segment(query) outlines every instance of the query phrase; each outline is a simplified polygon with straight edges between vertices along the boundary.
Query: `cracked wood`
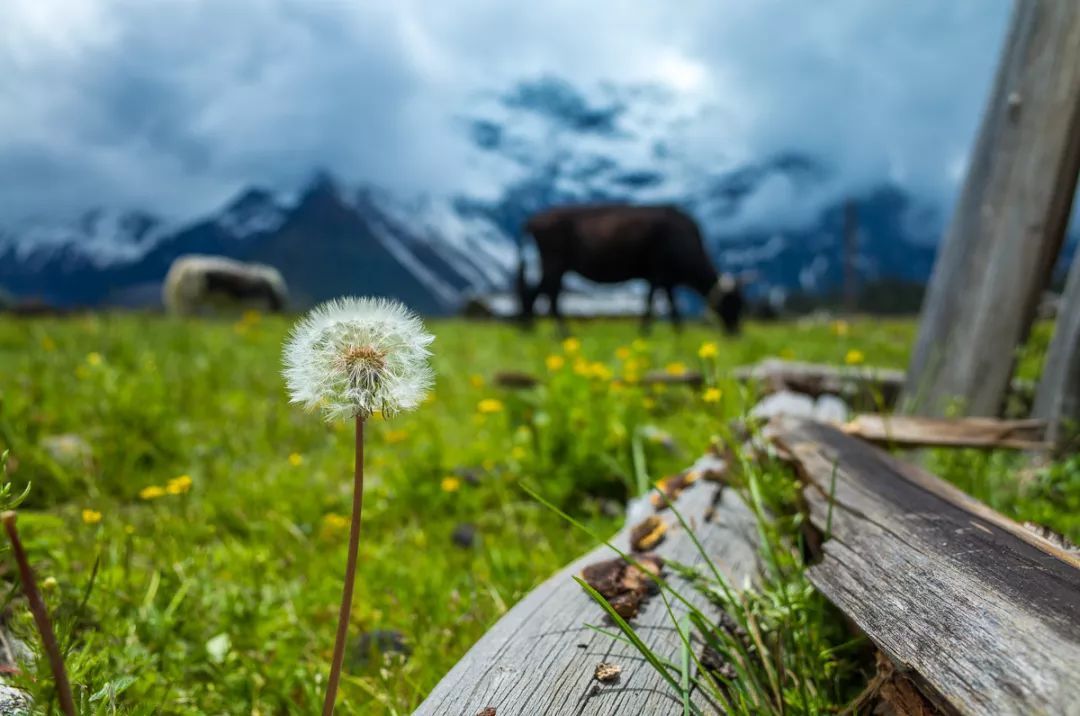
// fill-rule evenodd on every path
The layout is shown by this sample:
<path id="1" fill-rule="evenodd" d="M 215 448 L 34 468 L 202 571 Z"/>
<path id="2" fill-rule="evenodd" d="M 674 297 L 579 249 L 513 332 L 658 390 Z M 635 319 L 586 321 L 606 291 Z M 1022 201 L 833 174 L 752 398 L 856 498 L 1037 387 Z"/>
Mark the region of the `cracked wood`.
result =
<path id="1" fill-rule="evenodd" d="M 805 484 L 804 494 L 813 524 L 827 533 L 821 562 L 810 569 L 810 580 L 866 633 L 903 673 L 945 712 L 965 714 L 1080 714 L 1080 561 L 1057 546 L 995 512 L 942 480 L 830 426 L 792 419 L 778 419 L 768 426 L 769 436 L 794 463 Z"/>
<path id="2" fill-rule="evenodd" d="M 588 629 L 588 623 L 611 629 L 600 607 L 572 580 L 586 565 L 617 556 L 604 545 L 572 563 L 532 591 L 501 618 L 444 677 L 414 714 L 421 716 L 472 716 L 486 707 L 494 707 L 500 716 L 616 716 L 681 712 L 681 700 L 634 648 Z M 714 504 L 718 484 L 701 480 L 687 489 L 675 502 L 719 568 L 736 587 L 757 573 L 756 529 L 753 516 L 734 490 L 722 489 L 719 504 Z M 639 616 L 631 622 L 643 640 L 661 656 L 678 662 L 680 640 L 659 595 L 648 600 Z M 655 552 L 666 559 L 703 566 L 699 553 L 672 515 L 670 531 Z M 618 682 L 600 683 L 593 677 L 599 663 L 621 666 Z M 630 524 L 611 540 L 621 549 L 629 551 Z M 683 592 L 709 615 L 714 609 L 691 588 Z M 706 714 L 714 711 L 699 693 L 694 699 Z M 664 577 L 677 585 L 686 585 L 668 570 Z M 684 610 L 676 603 L 672 606 L 678 617 Z M 715 510 L 712 519 L 705 518 L 710 508 Z"/>

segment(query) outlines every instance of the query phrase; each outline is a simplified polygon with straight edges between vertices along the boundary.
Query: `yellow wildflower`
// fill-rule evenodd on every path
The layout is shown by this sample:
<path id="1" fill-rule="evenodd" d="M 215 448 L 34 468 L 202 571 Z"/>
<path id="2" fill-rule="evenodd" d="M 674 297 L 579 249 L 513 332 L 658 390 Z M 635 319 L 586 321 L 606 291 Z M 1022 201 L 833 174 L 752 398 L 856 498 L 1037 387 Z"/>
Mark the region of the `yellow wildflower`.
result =
<path id="1" fill-rule="evenodd" d="M 609 380 L 612 376 L 612 372 L 603 362 L 595 362 L 590 365 L 589 371 L 592 377 L 604 381 Z"/>
<path id="2" fill-rule="evenodd" d="M 832 331 L 836 336 L 841 337 L 847 336 L 849 333 L 849 324 L 843 320 L 837 320 L 832 323 Z"/>
<path id="3" fill-rule="evenodd" d="M 648 347 L 648 343 L 643 339 L 639 338 L 634 340 L 631 344 L 631 348 L 635 351 L 642 352 L 646 351 Z"/>
<path id="4" fill-rule="evenodd" d="M 665 367 L 665 371 L 672 376 L 682 376 L 686 374 L 687 370 L 685 365 L 680 362 L 674 362 L 669 364 Z"/>
<path id="5" fill-rule="evenodd" d="M 513 448 L 511 452 L 511 457 L 516 460 L 520 461 L 524 459 L 528 453 L 525 447 L 518 445 Z"/>
<path id="6" fill-rule="evenodd" d="M 470 384 L 475 388 L 480 388 L 484 386 L 484 381 L 483 377 L 477 374 L 474 374 L 469 377 Z"/>
<path id="7" fill-rule="evenodd" d="M 501 412 L 504 407 L 502 402 L 497 399 L 489 398 L 480 401 L 477 405 L 477 411 L 481 414 L 491 414 Z"/>
<path id="8" fill-rule="evenodd" d="M 48 336 L 44 336 L 41 340 L 41 346 L 45 351 L 50 352 L 54 351 L 56 348 L 56 343 L 52 338 Z"/>
<path id="9" fill-rule="evenodd" d="M 458 491 L 460 488 L 460 481 L 457 477 L 451 476 L 446 476 L 441 480 L 440 487 L 444 492 L 452 493 Z"/>
<path id="10" fill-rule="evenodd" d="M 646 397 L 643 401 L 643 406 L 648 410 L 653 410 L 656 406 L 656 402 L 654 398 Z"/>
<path id="11" fill-rule="evenodd" d="M 722 392 L 719 388 L 711 387 L 705 390 L 703 394 L 703 401 L 707 403 L 717 403 L 721 400 Z"/>
<path id="12" fill-rule="evenodd" d="M 192 485 L 192 481 L 191 477 L 185 474 L 169 480 L 165 488 L 166 492 L 171 495 L 176 495 L 183 494 L 189 491 Z"/>
<path id="13" fill-rule="evenodd" d="M 622 346 L 616 349 L 616 357 L 620 360 L 625 361 L 629 359 L 632 354 L 630 348 Z"/>
<path id="14" fill-rule="evenodd" d="M 548 356 L 545 360 L 545 363 L 548 370 L 553 372 L 561 369 L 565 364 L 565 359 L 560 355 L 553 355 Z"/>
<path id="15" fill-rule="evenodd" d="M 51 591 L 55 590 L 58 586 L 58 582 L 55 577 L 49 576 L 43 580 L 42 585 L 42 589 L 45 591 Z"/>
<path id="16" fill-rule="evenodd" d="M 304 459 L 302 455 L 298 453 L 294 452 L 288 456 L 288 461 L 291 465 L 295 467 L 299 466 L 303 463 Z"/>
<path id="17" fill-rule="evenodd" d="M 88 509 L 83 509 L 81 514 L 83 522 L 88 525 L 93 525 L 99 523 L 102 519 L 102 513 L 92 509 L 86 508 Z"/>
<path id="18" fill-rule="evenodd" d="M 865 359 L 864 354 L 860 351 L 856 349 L 850 349 L 845 356 L 845 363 L 849 365 L 858 365 L 863 363 Z"/>
<path id="19" fill-rule="evenodd" d="M 590 363 L 583 358 L 579 357 L 574 361 L 573 370 L 576 375 L 587 377 L 590 373 Z"/>
<path id="20" fill-rule="evenodd" d="M 349 525 L 349 518 L 333 513 L 327 513 L 322 517 L 321 526 L 321 535 L 325 538 L 329 538 L 345 530 Z"/>
<path id="21" fill-rule="evenodd" d="M 166 494 L 164 488 L 156 485 L 144 487 L 139 493 L 139 497 L 144 500 L 151 500 L 159 498 Z"/>
<path id="22" fill-rule="evenodd" d="M 87 355 L 86 360 L 87 363 L 92 366 L 97 366 L 101 364 L 103 360 L 101 354 L 97 352 L 92 352 Z"/>
<path id="23" fill-rule="evenodd" d="M 390 430 L 385 435 L 385 439 L 388 444 L 395 444 L 403 442 L 408 438 L 408 432 L 404 430 Z"/>
<path id="24" fill-rule="evenodd" d="M 714 342 L 705 342 L 700 347 L 698 351 L 699 357 L 703 359 L 715 358 L 718 354 L 718 345 Z"/>
<path id="25" fill-rule="evenodd" d="M 573 337 L 569 337 L 562 342 L 563 350 L 568 354 L 572 354 L 576 353 L 580 350 L 581 344 L 580 340 Z"/>

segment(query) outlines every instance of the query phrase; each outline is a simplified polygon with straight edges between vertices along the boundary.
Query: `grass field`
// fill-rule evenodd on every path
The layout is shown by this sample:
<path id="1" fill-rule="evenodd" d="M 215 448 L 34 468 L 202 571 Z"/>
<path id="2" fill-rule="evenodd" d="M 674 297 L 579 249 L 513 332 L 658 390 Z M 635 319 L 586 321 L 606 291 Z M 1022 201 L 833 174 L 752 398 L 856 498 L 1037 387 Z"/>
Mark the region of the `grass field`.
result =
<path id="1" fill-rule="evenodd" d="M 9 449 L 8 471 L 15 493 L 32 484 L 19 523 L 58 626 L 84 714 L 310 714 L 318 711 L 332 641 L 345 554 L 351 463 L 351 425 L 330 425 L 287 404 L 280 372 L 280 348 L 291 321 L 249 314 L 234 322 L 103 315 L 0 323 L 0 450 Z M 368 432 L 368 477 L 353 635 L 378 629 L 400 631 L 412 653 L 373 660 L 353 649 L 343 687 L 342 714 L 407 713 L 502 612 L 551 572 L 592 545 L 589 538 L 519 489 L 523 481 L 602 535 L 618 528 L 624 499 L 642 486 L 632 458 L 636 441 L 652 479 L 685 466 L 748 407 L 749 396 L 724 376 L 729 367 L 771 355 L 839 363 L 851 358 L 882 366 L 903 366 L 915 327 L 911 321 L 866 320 L 840 326 L 827 323 L 753 325 L 737 340 L 724 339 L 704 324 L 677 334 L 661 325 L 643 342 L 631 322 L 598 322 L 575 326 L 576 341 L 561 342 L 546 323 L 530 335 L 499 325 L 434 322 L 437 389 L 420 411 L 373 424 Z M 944 475 L 1017 518 L 1036 519 L 1076 537 L 1080 526 L 1080 469 L 1064 463 L 1020 486 L 1009 475 L 1015 457 L 961 453 L 934 456 Z M 643 389 L 628 383 L 648 369 L 683 370 L 705 368 L 711 390 Z M 543 388 L 508 393 L 489 384 L 497 369 L 528 370 L 547 379 Z M 6 589 L 10 627 L 32 645 L 37 643 L 23 600 Z M 47 705 L 52 684 L 43 666 L 16 679 Z M 1039 333 L 1021 368 L 1032 375 L 1047 337 Z M 475 528 L 475 545 L 462 548 L 451 535 L 464 524 Z M 2 564 L 7 584 L 16 582 L 6 552 Z M 715 341 L 715 358 L 701 346 Z"/>

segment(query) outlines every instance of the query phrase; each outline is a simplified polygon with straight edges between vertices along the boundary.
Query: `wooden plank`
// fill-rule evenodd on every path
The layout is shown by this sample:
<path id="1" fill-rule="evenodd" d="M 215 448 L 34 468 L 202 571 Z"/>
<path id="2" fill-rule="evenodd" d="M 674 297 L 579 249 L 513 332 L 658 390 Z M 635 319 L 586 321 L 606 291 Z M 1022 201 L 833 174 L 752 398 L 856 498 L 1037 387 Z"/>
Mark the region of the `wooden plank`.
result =
<path id="1" fill-rule="evenodd" d="M 853 367 L 811 363 L 770 358 L 756 364 L 735 368 L 732 374 L 735 379 L 747 382 L 756 382 L 768 393 L 788 390 L 816 397 L 825 394 L 837 395 L 859 405 L 881 409 L 893 407 L 905 386 L 905 373 L 899 370 L 866 366 Z M 1013 379 L 1010 384 L 1010 392 L 1029 405 L 1036 386 L 1029 380 Z"/>
<path id="2" fill-rule="evenodd" d="M 859 414 L 842 427 L 844 432 L 868 441 L 895 447 L 952 447 L 993 449 L 1044 450 L 1050 446 L 1044 439 L 1046 423 L 1041 420 L 1002 420 L 991 418 L 963 418 L 955 419 L 873 414 Z"/>
<path id="3" fill-rule="evenodd" d="M 572 579 L 587 565 L 617 556 L 605 545 L 580 558 L 533 590 L 499 620 L 439 683 L 415 713 L 421 716 L 472 716 L 491 706 L 499 716 L 582 716 L 681 713 L 681 700 L 634 648 L 588 629 L 587 624 L 606 626 L 603 612 Z M 723 573 L 738 587 L 758 572 L 755 518 L 734 491 L 700 479 L 685 490 L 675 502 Z M 644 641 L 663 657 L 677 660 L 680 640 L 660 597 L 652 597 L 632 623 Z M 670 512 L 657 513 L 671 526 L 655 552 L 665 558 L 690 564 L 701 563 L 700 555 Z M 595 669 L 601 661 L 623 667 L 618 683 L 602 684 L 594 679 Z M 713 609 L 694 590 L 687 588 L 682 592 L 708 614 Z M 630 525 L 612 540 L 620 549 L 628 550 Z M 699 693 L 696 702 L 708 714 L 714 710 Z M 664 576 L 677 585 L 688 586 L 668 571 Z M 678 603 L 674 607 L 677 616 L 685 611 Z"/>
<path id="4" fill-rule="evenodd" d="M 1048 352 L 1038 387 L 1032 415 L 1048 422 L 1047 439 L 1060 448 L 1064 447 L 1080 426 L 1080 250 L 1073 261 L 1062 298 L 1053 336 Z"/>
<path id="5" fill-rule="evenodd" d="M 704 382 L 704 377 L 702 373 L 697 371 L 687 371 L 675 374 L 664 371 L 650 371 L 634 382 L 625 383 L 629 386 L 676 385 L 684 385 L 694 388 L 700 387 Z M 525 371 L 497 371 L 492 377 L 492 383 L 499 387 L 509 389 L 530 389 L 541 384 L 542 379 Z"/>
<path id="6" fill-rule="evenodd" d="M 872 367 L 846 367 L 776 359 L 766 359 L 756 364 L 736 368 L 731 375 L 738 380 L 759 383 L 764 391 L 771 393 L 785 390 L 817 397 L 826 394 L 839 395 L 852 402 L 890 407 L 894 404 L 903 386 L 905 375 L 901 370 Z"/>
<path id="7" fill-rule="evenodd" d="M 1047 285 L 1066 230 L 1080 167 L 1080 3 L 1075 0 L 1018 0 L 1015 7 L 995 85 L 969 165 L 966 181 L 935 265 L 924 302 L 919 333 L 908 371 L 908 386 L 903 399 L 905 412 L 943 416 L 957 402 L 965 415 L 991 416 L 999 414 L 1013 368 L 1016 347 L 1026 339 L 1042 289 Z"/>
<path id="8" fill-rule="evenodd" d="M 821 561 L 809 570 L 810 580 L 869 636 L 901 672 L 944 712 L 965 714 L 1077 714 L 1080 703 L 1080 559 L 994 511 L 940 479 L 828 425 L 782 418 L 768 426 L 768 433 L 782 454 L 790 456 L 806 486 L 803 492 L 813 524 L 827 534 Z"/>

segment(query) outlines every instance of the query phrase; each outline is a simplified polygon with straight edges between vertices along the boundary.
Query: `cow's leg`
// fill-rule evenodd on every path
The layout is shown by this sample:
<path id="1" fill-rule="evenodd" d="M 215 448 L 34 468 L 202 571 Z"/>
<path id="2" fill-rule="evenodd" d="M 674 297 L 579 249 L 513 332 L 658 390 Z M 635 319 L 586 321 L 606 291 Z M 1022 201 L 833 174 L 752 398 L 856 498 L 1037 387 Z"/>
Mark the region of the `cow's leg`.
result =
<path id="1" fill-rule="evenodd" d="M 682 331 L 682 318 L 677 305 L 676 298 L 673 286 L 669 285 L 664 288 L 669 302 L 669 317 L 676 331 Z"/>
<path id="2" fill-rule="evenodd" d="M 645 302 L 645 310 L 643 314 L 640 329 L 642 333 L 646 334 L 650 332 L 653 318 L 653 308 L 655 292 L 657 288 L 655 284 L 650 283 Z"/>
<path id="3" fill-rule="evenodd" d="M 549 315 L 553 317 L 557 324 L 558 331 L 563 335 L 569 334 L 564 318 L 559 308 L 559 297 L 561 293 L 563 274 L 560 272 L 545 277 L 540 291 L 547 296 L 549 301 Z"/>
<path id="4" fill-rule="evenodd" d="M 526 328 L 531 328 L 533 324 L 535 302 L 540 292 L 541 283 L 534 286 L 529 286 L 522 276 L 519 286 L 521 305 L 521 311 L 520 318 L 522 326 Z"/>

